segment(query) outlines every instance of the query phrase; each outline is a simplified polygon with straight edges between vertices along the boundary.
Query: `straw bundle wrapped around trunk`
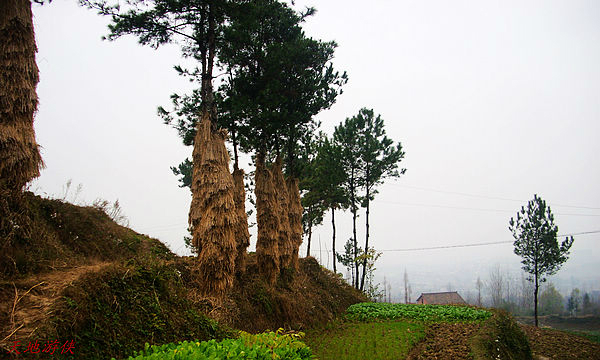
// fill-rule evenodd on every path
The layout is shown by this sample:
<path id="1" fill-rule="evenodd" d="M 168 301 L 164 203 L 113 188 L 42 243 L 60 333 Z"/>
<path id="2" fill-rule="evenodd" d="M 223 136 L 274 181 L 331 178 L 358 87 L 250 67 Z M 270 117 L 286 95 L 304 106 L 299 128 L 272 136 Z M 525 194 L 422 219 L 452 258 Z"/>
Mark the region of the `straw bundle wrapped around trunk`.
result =
<path id="1" fill-rule="evenodd" d="M 290 241 L 290 237 L 289 206 L 288 191 L 282 170 L 282 165 L 280 157 L 278 156 L 271 170 L 273 177 L 273 183 L 279 207 L 279 232 L 278 243 L 280 258 L 280 268 L 283 269 L 288 268 L 291 264 L 292 259 L 293 245 Z"/>
<path id="2" fill-rule="evenodd" d="M 43 164 L 35 137 L 33 125 L 33 116 L 37 109 L 38 101 L 36 91 L 36 87 L 39 80 L 38 69 L 35 60 L 36 49 L 32 19 L 31 5 L 29 0 L 1 0 L 0 5 L 0 179 L 1 185 L 13 190 L 20 190 L 28 182 L 38 176 Z"/>
<path id="3" fill-rule="evenodd" d="M 256 250 L 259 271 L 264 275 L 269 283 L 274 284 L 280 269 L 280 263 L 278 243 L 279 239 L 279 220 L 278 216 L 279 212 L 273 181 L 273 177 L 270 171 L 266 168 L 264 154 L 257 154 L 256 158 L 255 187 L 257 218 L 258 232 Z"/>
<path id="4" fill-rule="evenodd" d="M 247 249 L 250 244 L 250 235 L 248 229 L 247 216 L 245 206 L 244 171 L 240 169 L 235 169 L 233 173 L 234 189 L 235 190 L 234 199 L 238 221 L 235 228 L 236 246 L 237 253 L 235 262 L 236 272 L 240 274 L 245 272 L 246 260 L 246 255 Z"/>
<path id="5" fill-rule="evenodd" d="M 302 218 L 303 208 L 302 208 L 299 190 L 298 179 L 291 177 L 287 179 L 287 184 L 289 200 L 289 204 L 288 211 L 289 209 L 290 237 L 290 242 L 292 245 L 292 255 L 291 262 L 294 268 L 298 269 L 298 258 L 299 248 L 302 242 L 303 229 L 302 226 Z"/>
<path id="6" fill-rule="evenodd" d="M 193 233 L 193 243 L 198 250 L 198 268 L 200 275 L 201 291 L 208 295 L 221 295 L 233 285 L 235 270 L 236 247 L 235 230 L 238 220 L 234 200 L 234 185 L 232 176 L 228 169 L 229 155 L 225 146 L 226 132 L 222 130 L 214 132 L 211 128 L 210 114 L 205 112 L 199 124 L 195 140 L 193 156 L 192 204 L 190 209 L 189 220 Z"/>

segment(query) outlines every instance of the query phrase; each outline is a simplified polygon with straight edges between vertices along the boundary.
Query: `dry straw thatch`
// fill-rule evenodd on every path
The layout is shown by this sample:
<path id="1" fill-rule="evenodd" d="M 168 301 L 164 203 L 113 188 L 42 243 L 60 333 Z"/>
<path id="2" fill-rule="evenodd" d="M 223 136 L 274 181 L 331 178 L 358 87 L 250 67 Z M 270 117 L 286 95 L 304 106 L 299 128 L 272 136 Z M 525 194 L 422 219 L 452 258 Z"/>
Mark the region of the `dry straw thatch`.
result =
<path id="1" fill-rule="evenodd" d="M 43 165 L 33 126 L 33 116 L 37 109 L 38 101 L 36 91 L 36 87 L 39 80 L 38 69 L 35 60 L 36 49 L 32 19 L 31 5 L 29 0 L 1 0 L 0 5 L 0 180 L 8 189 L 19 190 L 28 182 L 38 176 Z"/>
<path id="2" fill-rule="evenodd" d="M 298 269 L 298 258 L 299 248 L 302 242 L 303 229 L 302 226 L 302 216 L 303 210 L 299 190 L 299 182 L 297 178 L 291 177 L 287 179 L 287 185 L 289 201 L 289 205 L 288 210 L 289 210 L 290 236 L 290 242 L 292 245 L 292 257 L 291 262 L 294 268 Z"/>
<path id="3" fill-rule="evenodd" d="M 225 146 L 226 132 L 222 130 L 214 132 L 211 127 L 210 114 L 206 111 L 198 125 L 193 154 L 192 202 L 189 216 L 189 220 L 193 233 L 193 243 L 198 250 L 198 268 L 200 275 L 201 290 L 206 294 L 218 296 L 222 294 L 233 285 L 235 270 L 236 247 L 235 232 L 238 220 L 234 200 L 234 187 L 233 178 L 228 168 L 229 156 Z"/>
<path id="4" fill-rule="evenodd" d="M 274 284 L 280 269 L 280 256 L 278 244 L 279 238 L 279 212 L 277 199 L 273 182 L 273 176 L 265 164 L 264 154 L 257 154 L 256 158 L 255 187 L 257 218 L 258 232 L 256 249 L 258 269 L 265 277 L 270 284 Z"/>
<path id="5" fill-rule="evenodd" d="M 289 217 L 289 200 L 287 187 L 282 170 L 281 158 L 278 156 L 271 170 L 273 177 L 273 183 L 279 207 L 279 237 L 278 242 L 280 258 L 280 268 L 283 269 L 287 268 L 291 265 L 292 259 L 293 245 L 290 241 L 290 233 L 291 233 Z"/>
<path id="6" fill-rule="evenodd" d="M 245 272 L 247 249 L 250 244 L 250 235 L 248 229 L 248 224 L 245 206 L 244 170 L 240 169 L 235 169 L 233 173 L 234 189 L 234 199 L 238 221 L 235 228 L 236 246 L 237 253 L 235 262 L 236 272 L 240 274 Z"/>

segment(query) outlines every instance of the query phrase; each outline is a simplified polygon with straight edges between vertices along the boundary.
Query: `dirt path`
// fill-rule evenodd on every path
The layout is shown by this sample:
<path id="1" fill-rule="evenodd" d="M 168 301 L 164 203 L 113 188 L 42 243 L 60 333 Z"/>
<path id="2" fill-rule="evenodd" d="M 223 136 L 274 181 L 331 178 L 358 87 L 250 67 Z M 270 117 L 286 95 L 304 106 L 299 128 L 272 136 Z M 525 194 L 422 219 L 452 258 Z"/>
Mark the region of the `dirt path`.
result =
<path id="1" fill-rule="evenodd" d="M 0 351 L 9 350 L 15 340 L 25 344 L 30 340 L 39 326 L 50 314 L 52 305 L 57 300 L 64 289 L 83 275 L 89 272 L 96 272 L 111 264 L 110 262 L 98 262 L 87 265 L 83 265 L 70 268 L 57 270 L 49 273 L 32 276 L 12 283 L 12 295 L 7 294 L 10 288 L 6 283 L 2 291 L 6 292 L 0 300 L 0 311 L 7 320 L 7 324 L 3 325 L 0 334 Z"/>

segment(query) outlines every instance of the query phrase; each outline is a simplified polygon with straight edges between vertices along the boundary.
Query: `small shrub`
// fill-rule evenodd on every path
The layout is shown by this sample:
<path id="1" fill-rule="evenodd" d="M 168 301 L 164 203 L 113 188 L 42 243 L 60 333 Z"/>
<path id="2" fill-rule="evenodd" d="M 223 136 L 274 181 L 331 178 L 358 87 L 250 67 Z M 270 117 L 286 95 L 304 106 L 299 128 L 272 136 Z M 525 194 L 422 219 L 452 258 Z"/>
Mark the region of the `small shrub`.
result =
<path id="1" fill-rule="evenodd" d="M 492 317 L 482 324 L 482 327 L 476 336 L 472 339 L 471 349 L 475 360 L 484 359 L 498 359 L 519 360 L 532 359 L 532 352 L 526 336 L 511 316 L 510 314 L 503 310 L 496 310 Z"/>

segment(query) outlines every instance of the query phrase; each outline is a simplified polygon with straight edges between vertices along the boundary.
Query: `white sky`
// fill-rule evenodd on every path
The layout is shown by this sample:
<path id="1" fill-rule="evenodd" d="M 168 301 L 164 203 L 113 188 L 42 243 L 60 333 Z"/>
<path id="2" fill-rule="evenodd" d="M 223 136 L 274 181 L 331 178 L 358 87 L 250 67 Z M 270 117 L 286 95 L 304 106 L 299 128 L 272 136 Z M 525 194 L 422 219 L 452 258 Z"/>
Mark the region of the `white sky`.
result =
<path id="1" fill-rule="evenodd" d="M 383 116 L 389 138 L 402 142 L 407 157 L 400 165 L 407 168 L 406 175 L 381 187 L 371 211 L 371 244 L 381 250 L 477 243 L 513 240 L 507 228 L 510 217 L 536 193 L 551 205 L 560 234 L 600 230 L 600 142 L 600 3 L 596 1 L 415 1 L 326 1 L 297 1 L 295 6 L 314 5 L 319 11 L 304 25 L 308 35 L 338 42 L 335 65 L 349 74 L 350 80 L 334 107 L 318 116 L 327 132 L 365 105 Z M 190 198 L 189 190 L 179 188 L 169 168 L 191 154 L 191 148 L 184 147 L 174 130 L 164 125 L 155 113 L 157 105 L 170 105 L 169 94 L 190 90 L 192 85 L 177 75 L 171 66 L 181 63 L 178 47 L 169 45 L 156 51 L 139 45 L 133 36 L 112 42 L 102 41 L 109 20 L 76 5 L 76 1 L 56 0 L 48 6 L 33 6 L 41 81 L 37 89 L 41 105 L 34 125 L 47 167 L 31 189 L 59 198 L 68 179 L 84 187 L 77 201 L 90 202 L 99 196 L 112 201 L 118 198 L 134 230 L 155 236 L 183 255 Z M 385 252 L 378 263 L 378 281 L 385 275 L 392 284 L 394 298 L 398 299 L 405 267 L 413 284 L 413 300 L 423 291 L 473 290 L 478 274 L 485 281 L 492 266 L 499 266 L 517 279 L 520 259 L 512 253 L 512 244 L 468 248 L 404 252 Z M 570 259 L 553 279 L 564 294 L 574 286 L 600 290 L 600 233 L 576 236 Z M 331 248 L 330 217 L 313 233 L 313 254 L 319 259 L 319 237 L 322 250 Z M 337 217 L 338 251 L 352 232 L 350 213 Z M 364 215 L 359 220 L 359 238 L 363 241 Z M 322 264 L 331 267 L 324 250 L 321 256 Z"/>

